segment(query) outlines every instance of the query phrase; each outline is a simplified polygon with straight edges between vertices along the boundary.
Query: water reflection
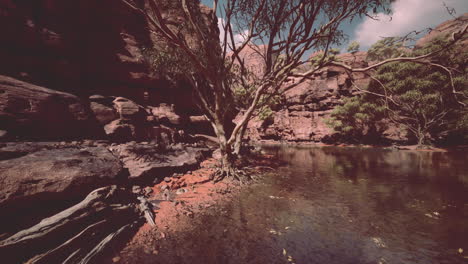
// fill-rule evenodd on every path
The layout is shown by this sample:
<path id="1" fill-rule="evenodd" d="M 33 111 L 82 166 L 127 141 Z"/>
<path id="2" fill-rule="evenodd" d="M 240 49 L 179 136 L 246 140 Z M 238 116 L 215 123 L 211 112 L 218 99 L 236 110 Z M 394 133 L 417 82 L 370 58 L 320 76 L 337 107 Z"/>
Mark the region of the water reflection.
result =
<path id="1" fill-rule="evenodd" d="M 265 147 L 266 151 L 285 161 L 289 164 L 266 178 L 264 183 L 248 188 L 236 199 L 227 205 L 195 220 L 193 229 L 167 240 L 162 247 L 168 249 L 151 263 L 217 263 L 418 263 L 466 263 L 466 259 L 458 251 L 459 247 L 468 253 L 468 156 L 462 152 L 437 153 L 433 152 L 408 152 L 371 149 L 325 147 L 319 148 L 281 147 Z"/>

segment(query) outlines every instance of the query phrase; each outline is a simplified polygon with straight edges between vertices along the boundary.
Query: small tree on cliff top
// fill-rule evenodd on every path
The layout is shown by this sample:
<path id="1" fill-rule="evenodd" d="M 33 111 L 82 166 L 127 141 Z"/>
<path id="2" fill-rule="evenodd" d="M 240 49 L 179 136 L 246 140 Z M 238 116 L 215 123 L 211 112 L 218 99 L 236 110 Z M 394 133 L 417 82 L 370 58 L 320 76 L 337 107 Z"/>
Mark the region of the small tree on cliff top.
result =
<path id="1" fill-rule="evenodd" d="M 222 158 L 221 178 L 225 176 L 238 177 L 234 166 L 248 122 L 253 118 L 264 105 L 270 103 L 271 98 L 288 90 L 311 78 L 314 73 L 324 67 L 332 65 L 343 67 L 349 71 L 367 72 L 373 67 L 354 69 L 347 65 L 333 61 L 334 56 L 328 56 L 332 46 L 340 44 L 346 37 L 339 28 L 341 24 L 357 17 L 371 16 L 379 10 L 390 11 L 386 8 L 392 0 L 361 0 L 357 1 L 315 0 L 239 0 L 213 1 L 214 12 L 202 14 L 197 0 L 186 0 L 170 1 L 181 11 L 176 22 L 161 7 L 161 1 L 151 0 L 141 1 L 121 0 L 125 4 L 146 17 L 155 33 L 162 37 L 168 44 L 175 48 L 191 62 L 195 70 L 184 73 L 185 78 L 191 83 L 200 107 L 212 125 L 219 142 Z M 231 114 L 234 100 L 232 92 L 240 87 L 249 92 L 244 102 L 247 107 L 231 132 L 225 125 Z M 243 52 L 249 48 L 262 60 L 262 69 L 254 69 L 245 63 Z M 322 50 L 321 57 L 313 62 L 303 59 L 307 52 Z M 221 44 L 217 41 L 220 34 L 217 25 L 216 12 L 223 17 Z M 303 73 L 296 70 L 304 65 L 314 65 Z M 183 28 L 187 29 L 193 34 L 181 34 Z"/>

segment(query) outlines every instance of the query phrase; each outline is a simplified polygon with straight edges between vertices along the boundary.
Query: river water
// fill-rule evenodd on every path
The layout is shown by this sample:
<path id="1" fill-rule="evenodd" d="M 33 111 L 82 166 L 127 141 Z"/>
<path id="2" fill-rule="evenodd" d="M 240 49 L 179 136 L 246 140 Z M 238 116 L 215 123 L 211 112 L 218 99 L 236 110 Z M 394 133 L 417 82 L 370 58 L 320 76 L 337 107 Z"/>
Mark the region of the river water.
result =
<path id="1" fill-rule="evenodd" d="M 179 234 L 165 241 L 161 246 L 160 253 L 152 263 L 320 263 L 328 264 L 363 263 L 397 263 L 446 264 L 468 263 L 468 156 L 466 152 L 438 152 L 396 151 L 370 148 L 309 147 L 274 146 L 263 149 L 288 164 L 265 176 L 263 182 L 244 189 L 238 197 L 204 215 L 195 217 L 192 231 Z"/>

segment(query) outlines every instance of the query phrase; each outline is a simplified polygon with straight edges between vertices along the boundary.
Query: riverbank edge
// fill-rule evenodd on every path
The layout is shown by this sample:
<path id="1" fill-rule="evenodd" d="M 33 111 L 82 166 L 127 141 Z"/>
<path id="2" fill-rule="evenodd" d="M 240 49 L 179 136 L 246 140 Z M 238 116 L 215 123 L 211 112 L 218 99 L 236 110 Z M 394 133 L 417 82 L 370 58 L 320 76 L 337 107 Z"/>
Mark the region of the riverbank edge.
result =
<path id="1" fill-rule="evenodd" d="M 300 146 L 309 147 L 331 147 L 354 148 L 372 148 L 388 150 L 414 151 L 429 152 L 440 152 L 463 151 L 468 151 L 468 145 L 461 145 L 446 147 L 427 146 L 409 145 L 382 145 L 360 144 L 346 144 L 342 143 L 338 144 L 331 144 L 316 142 L 307 142 L 285 141 L 266 141 L 259 141 L 249 142 L 249 145 L 254 147 L 259 146 L 259 147 L 266 146 L 291 146 L 302 147 Z"/>

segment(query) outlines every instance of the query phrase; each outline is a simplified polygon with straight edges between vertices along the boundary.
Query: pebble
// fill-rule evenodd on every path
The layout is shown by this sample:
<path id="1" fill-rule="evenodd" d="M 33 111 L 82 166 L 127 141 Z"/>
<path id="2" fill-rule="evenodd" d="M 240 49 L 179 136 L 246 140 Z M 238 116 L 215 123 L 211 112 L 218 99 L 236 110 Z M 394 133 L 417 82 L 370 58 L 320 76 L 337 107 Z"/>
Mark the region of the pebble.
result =
<path id="1" fill-rule="evenodd" d="M 121 257 L 117 256 L 113 258 L 112 257 L 112 261 L 115 263 L 120 261 L 121 259 Z"/>
<path id="2" fill-rule="evenodd" d="M 181 194 L 188 192 L 188 190 L 183 188 L 179 189 L 176 191 L 176 194 L 180 195 Z"/>
<path id="3" fill-rule="evenodd" d="M 162 195 L 163 196 L 163 200 L 167 200 L 166 201 L 170 200 L 170 193 L 168 189 L 165 189 Z"/>
<path id="4" fill-rule="evenodd" d="M 169 177 L 165 177 L 164 180 L 166 182 L 170 182 L 171 180 L 171 178 Z"/>
<path id="5" fill-rule="evenodd" d="M 193 218 L 194 217 L 194 213 L 191 211 L 187 211 L 186 214 L 188 217 Z"/>

